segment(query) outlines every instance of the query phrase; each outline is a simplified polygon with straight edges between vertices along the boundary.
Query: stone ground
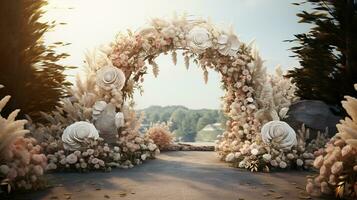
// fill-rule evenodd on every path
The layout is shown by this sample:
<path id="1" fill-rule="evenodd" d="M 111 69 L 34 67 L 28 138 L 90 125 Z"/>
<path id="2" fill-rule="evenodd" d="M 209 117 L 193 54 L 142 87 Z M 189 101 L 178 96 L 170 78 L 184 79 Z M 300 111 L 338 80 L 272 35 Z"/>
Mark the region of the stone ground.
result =
<path id="1" fill-rule="evenodd" d="M 226 163 L 220 162 L 217 158 L 214 152 L 197 152 L 193 151 L 189 152 L 175 151 L 177 152 L 165 152 L 159 155 L 157 159 L 148 161 L 144 164 L 130 169 L 115 169 L 110 173 L 103 173 L 99 172 L 82 174 L 78 173 L 59 173 L 49 175 L 49 180 L 55 186 L 46 190 L 21 195 L 11 198 L 16 199 L 50 200 L 53 199 L 76 199 L 95 200 L 108 199 L 139 200 L 143 199 L 148 200 L 244 200 L 277 199 L 309 199 L 304 190 L 305 184 L 305 176 L 310 173 L 293 171 L 287 172 L 263 173 L 253 173 L 229 167 Z"/>

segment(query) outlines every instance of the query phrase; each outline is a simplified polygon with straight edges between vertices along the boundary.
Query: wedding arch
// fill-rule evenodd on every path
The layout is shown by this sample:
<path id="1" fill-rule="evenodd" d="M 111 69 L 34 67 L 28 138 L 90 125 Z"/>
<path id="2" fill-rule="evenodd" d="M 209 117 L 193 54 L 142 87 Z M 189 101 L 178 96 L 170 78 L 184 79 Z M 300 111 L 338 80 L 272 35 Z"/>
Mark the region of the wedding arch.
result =
<path id="1" fill-rule="evenodd" d="M 222 75 L 221 83 L 225 93 L 223 100 L 223 110 L 228 119 L 224 133 L 219 137 L 215 148 L 220 158 L 236 166 L 254 171 L 263 170 L 267 171 L 271 168 L 301 167 L 305 168 L 312 165 L 314 145 L 307 147 L 303 137 L 297 138 L 295 132 L 284 122 L 278 121 L 286 115 L 289 105 L 295 100 L 293 84 L 282 76 L 282 71 L 278 70 L 276 75 L 268 75 L 263 66 L 263 62 L 253 44 L 244 44 L 231 28 L 221 28 L 204 19 L 192 18 L 185 16 L 176 16 L 169 20 L 154 18 L 147 25 L 135 32 L 120 33 L 114 41 L 86 54 L 85 65 L 86 72 L 84 76 L 77 78 L 76 83 L 69 91 L 72 97 L 61 100 L 61 106 L 50 114 L 42 114 L 50 122 L 50 126 L 41 125 L 37 128 L 33 128 L 32 135 L 41 142 L 49 161 L 48 169 L 66 168 L 84 170 L 107 169 L 111 167 L 122 167 L 127 168 L 141 163 L 146 159 L 154 156 L 159 150 L 152 140 L 139 134 L 140 120 L 132 106 L 133 94 L 136 89 L 141 90 L 145 75 L 151 66 L 154 76 L 158 75 L 159 67 L 154 60 L 161 54 L 171 54 L 173 63 L 176 64 L 178 53 L 184 57 L 186 68 L 192 62 L 196 63 L 203 71 L 204 80 L 208 81 L 208 70 L 216 71 Z M 270 125 L 261 135 L 261 129 L 264 124 Z"/>

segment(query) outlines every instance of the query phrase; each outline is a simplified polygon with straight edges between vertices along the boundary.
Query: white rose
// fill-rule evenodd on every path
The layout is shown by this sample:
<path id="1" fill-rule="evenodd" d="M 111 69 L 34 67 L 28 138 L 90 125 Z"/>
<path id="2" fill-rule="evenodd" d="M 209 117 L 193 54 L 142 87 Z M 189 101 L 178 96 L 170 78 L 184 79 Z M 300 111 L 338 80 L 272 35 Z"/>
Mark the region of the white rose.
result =
<path id="1" fill-rule="evenodd" d="M 240 43 L 236 35 L 232 34 L 228 35 L 227 34 L 223 34 L 218 37 L 218 50 L 222 55 L 236 56 L 240 46 Z"/>
<path id="2" fill-rule="evenodd" d="M 83 121 L 79 121 L 74 123 L 67 127 L 65 129 L 62 135 L 62 141 L 65 149 L 68 150 L 77 150 L 81 147 L 81 143 L 87 138 L 92 138 L 97 139 L 99 138 L 99 134 L 94 125 L 88 122 Z"/>
<path id="3" fill-rule="evenodd" d="M 297 166 L 302 166 L 304 164 L 303 160 L 299 159 L 297 159 L 296 162 Z"/>
<path id="4" fill-rule="evenodd" d="M 257 151 L 259 150 L 254 148 L 252 149 L 251 150 L 251 154 L 253 155 L 257 155 L 259 151 Z"/>
<path id="5" fill-rule="evenodd" d="M 74 154 L 72 153 L 73 154 L 69 154 L 66 158 L 66 163 L 73 164 L 77 162 L 78 161 L 78 157 Z"/>
<path id="6" fill-rule="evenodd" d="M 142 160 L 146 160 L 147 156 L 146 154 L 142 154 L 141 157 Z"/>
<path id="7" fill-rule="evenodd" d="M 151 151 L 153 151 L 157 148 L 156 144 L 151 143 L 148 145 L 148 149 Z"/>
<path id="8" fill-rule="evenodd" d="M 264 161 L 269 162 L 270 161 L 272 157 L 271 154 L 265 154 L 261 157 L 263 157 Z"/>
<path id="9" fill-rule="evenodd" d="M 282 160 L 279 164 L 279 167 L 285 169 L 287 167 L 287 163 L 283 161 Z"/>
<path id="10" fill-rule="evenodd" d="M 245 161 L 241 161 L 240 163 L 239 161 L 238 167 L 241 168 L 245 168 L 246 162 Z"/>
<path id="11" fill-rule="evenodd" d="M 211 35 L 210 32 L 206 29 L 202 27 L 193 27 L 188 34 L 188 38 L 187 39 L 189 42 L 189 46 L 194 53 L 198 53 L 199 54 L 203 53 L 206 49 L 212 46 L 211 37 L 210 39 Z"/>
<path id="12" fill-rule="evenodd" d="M 97 71 L 96 78 L 96 82 L 99 87 L 107 91 L 112 89 L 115 88 L 119 90 L 120 90 L 124 87 L 125 81 L 125 76 L 122 70 L 119 69 L 113 66 L 106 66 L 101 68 Z"/>
<path id="13" fill-rule="evenodd" d="M 226 156 L 225 161 L 228 162 L 232 162 L 234 159 L 235 158 L 234 153 L 230 153 Z"/>
<path id="14" fill-rule="evenodd" d="M 270 163 L 273 167 L 277 167 L 278 165 L 277 161 L 275 160 L 271 160 Z"/>
<path id="15" fill-rule="evenodd" d="M 281 148 L 286 150 L 290 150 L 291 148 L 297 144 L 297 140 L 295 131 L 285 122 L 281 121 L 271 121 L 265 124 L 264 124 L 261 130 L 261 134 L 263 142 L 268 144 L 272 143 L 279 146 Z"/>

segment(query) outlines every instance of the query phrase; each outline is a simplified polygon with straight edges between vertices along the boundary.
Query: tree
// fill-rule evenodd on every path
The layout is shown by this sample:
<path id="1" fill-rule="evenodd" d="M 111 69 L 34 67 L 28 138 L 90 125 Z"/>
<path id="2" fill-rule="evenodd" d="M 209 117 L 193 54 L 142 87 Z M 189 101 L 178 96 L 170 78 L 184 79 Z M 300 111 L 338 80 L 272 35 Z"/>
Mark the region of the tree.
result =
<path id="1" fill-rule="evenodd" d="M 12 95 L 12 100 L 9 104 L 3 111 L 6 116 L 13 110 L 20 107 L 22 111 L 20 115 L 28 114 L 33 117 L 37 118 L 39 111 L 43 111 L 47 112 L 52 110 L 60 98 L 65 96 L 64 87 L 68 86 L 71 84 L 66 81 L 63 71 L 70 67 L 61 66 L 57 62 L 69 55 L 65 54 L 56 54 L 55 49 L 60 46 L 67 45 L 60 42 L 50 45 L 46 45 L 43 40 L 44 34 L 55 26 L 55 23 L 41 22 L 40 19 L 44 13 L 43 8 L 47 3 L 47 0 L 1 0 L 0 5 L 0 82 L 6 87 L 0 91 L 0 96 L 7 94 Z"/>
<path id="2" fill-rule="evenodd" d="M 299 60 L 301 67 L 289 71 L 287 77 L 292 77 L 294 82 L 298 88 L 297 95 L 304 99 L 314 99 L 321 100 L 329 104 L 340 107 L 340 103 L 344 95 L 348 95 L 357 96 L 352 84 L 357 83 L 357 17 L 352 0 L 326 1 L 328 0 L 307 0 L 300 3 L 294 3 L 298 5 L 308 4 L 312 5 L 312 11 L 303 11 L 297 15 L 300 19 L 299 23 L 306 23 L 313 26 L 308 33 L 303 33 L 295 35 L 295 39 L 287 41 L 299 43 L 296 47 L 290 48 Z"/>
<path id="3" fill-rule="evenodd" d="M 218 117 L 218 112 L 216 111 L 209 111 L 205 112 L 201 118 L 200 117 L 197 123 L 196 131 L 198 132 L 199 131 L 207 125 L 210 124 L 216 123 L 219 116 Z"/>

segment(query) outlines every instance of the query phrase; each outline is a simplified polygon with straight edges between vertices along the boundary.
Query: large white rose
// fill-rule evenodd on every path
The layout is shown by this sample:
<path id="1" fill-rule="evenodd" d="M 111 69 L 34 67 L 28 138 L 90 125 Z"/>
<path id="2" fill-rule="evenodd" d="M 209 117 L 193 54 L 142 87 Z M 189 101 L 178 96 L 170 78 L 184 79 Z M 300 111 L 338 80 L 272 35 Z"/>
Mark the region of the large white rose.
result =
<path id="1" fill-rule="evenodd" d="M 281 148 L 286 150 L 290 150 L 291 148 L 297 144 L 297 140 L 295 131 L 285 122 L 281 121 L 271 121 L 265 124 L 264 124 L 261 130 L 261 134 L 263 142 L 268 144 L 272 143 L 279 146 Z"/>
<path id="2" fill-rule="evenodd" d="M 97 130 L 94 125 L 88 122 L 83 121 L 79 121 L 74 123 L 67 127 L 65 129 L 62 135 L 62 141 L 65 149 L 70 150 L 77 150 L 81 147 L 81 143 L 83 143 L 86 138 L 92 138 L 97 139 L 99 138 L 99 134 Z"/>
<path id="3" fill-rule="evenodd" d="M 194 53 L 198 53 L 198 54 L 202 53 L 208 48 L 212 46 L 211 37 L 211 36 L 210 32 L 206 29 L 202 27 L 193 27 L 188 34 L 188 42 L 189 46 Z"/>
<path id="4" fill-rule="evenodd" d="M 237 36 L 235 34 L 231 34 L 227 35 L 228 34 L 223 34 L 219 36 L 217 41 L 218 45 L 218 50 L 222 55 L 236 56 L 240 46 L 240 43 Z"/>
<path id="5" fill-rule="evenodd" d="M 105 66 L 98 70 L 96 76 L 96 82 L 98 86 L 105 90 L 110 90 L 113 88 L 120 90 L 124 87 L 125 81 L 125 76 L 122 70 L 112 66 Z"/>

